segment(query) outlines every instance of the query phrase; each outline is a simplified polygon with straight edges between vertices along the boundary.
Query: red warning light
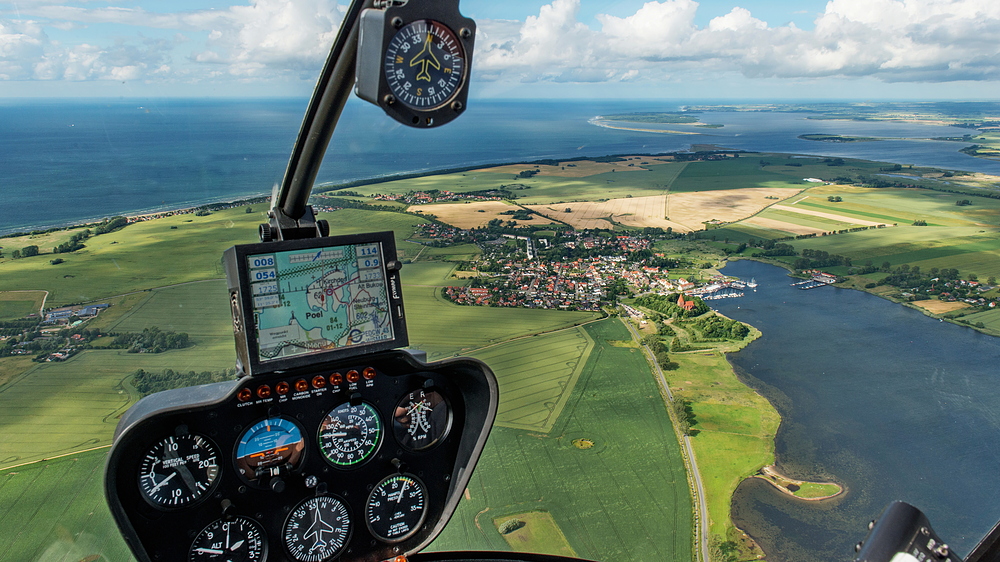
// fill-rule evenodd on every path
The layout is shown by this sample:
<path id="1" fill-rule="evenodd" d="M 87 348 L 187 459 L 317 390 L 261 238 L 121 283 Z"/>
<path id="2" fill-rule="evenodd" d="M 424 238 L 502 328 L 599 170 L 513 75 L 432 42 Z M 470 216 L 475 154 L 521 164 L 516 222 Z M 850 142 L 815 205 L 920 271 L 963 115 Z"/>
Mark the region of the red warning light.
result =
<path id="1" fill-rule="evenodd" d="M 309 387 L 309 383 L 304 379 L 300 379 L 295 382 L 295 391 L 302 392 L 307 391 Z"/>
<path id="2" fill-rule="evenodd" d="M 290 385 L 287 382 L 283 381 L 277 384 L 275 388 L 276 392 L 280 395 L 284 395 L 288 393 L 290 389 Z"/>
<path id="3" fill-rule="evenodd" d="M 237 396 L 239 401 L 244 402 L 249 401 L 252 397 L 252 391 L 248 388 L 244 388 L 239 391 Z"/>
<path id="4" fill-rule="evenodd" d="M 331 374 L 329 378 L 330 384 L 335 386 L 339 385 L 343 383 L 344 378 L 342 374 L 338 372 Z"/>
<path id="5" fill-rule="evenodd" d="M 346 377 L 349 383 L 356 383 L 361 378 L 357 370 L 352 370 L 347 373 Z"/>
<path id="6" fill-rule="evenodd" d="M 370 367 L 368 367 L 363 370 L 363 377 L 367 380 L 371 380 L 376 377 L 376 372 L 374 368 Z"/>
<path id="7" fill-rule="evenodd" d="M 270 386 L 266 385 L 262 385 L 257 388 L 256 394 L 257 393 L 258 398 L 265 399 L 271 396 L 271 390 Z"/>
<path id="8" fill-rule="evenodd" d="M 322 388 L 326 386 L 326 378 L 320 375 L 316 375 L 318 376 L 313 377 L 312 382 L 313 387 L 318 389 Z"/>

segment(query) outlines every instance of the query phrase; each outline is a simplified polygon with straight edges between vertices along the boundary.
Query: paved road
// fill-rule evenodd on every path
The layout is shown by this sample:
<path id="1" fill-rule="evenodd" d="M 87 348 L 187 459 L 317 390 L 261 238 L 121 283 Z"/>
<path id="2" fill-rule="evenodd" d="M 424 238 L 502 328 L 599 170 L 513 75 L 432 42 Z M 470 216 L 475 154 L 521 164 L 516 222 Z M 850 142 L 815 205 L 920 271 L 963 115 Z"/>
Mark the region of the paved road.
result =
<path id="1" fill-rule="evenodd" d="M 697 534 L 701 553 L 700 560 L 704 562 L 709 562 L 708 515 L 706 496 L 689 436 L 683 434 L 681 438 L 689 471 L 695 484 L 695 502 L 699 511 Z M 626 319 L 621 320 L 630 331 L 634 340 L 639 343 L 659 380 L 662 388 L 665 389 L 668 399 L 672 402 L 674 398 L 666 382 L 663 372 L 655 358 L 652 351 L 648 346 L 641 343 L 641 339 L 635 327 Z M 672 404 L 666 404 L 669 409 Z"/>

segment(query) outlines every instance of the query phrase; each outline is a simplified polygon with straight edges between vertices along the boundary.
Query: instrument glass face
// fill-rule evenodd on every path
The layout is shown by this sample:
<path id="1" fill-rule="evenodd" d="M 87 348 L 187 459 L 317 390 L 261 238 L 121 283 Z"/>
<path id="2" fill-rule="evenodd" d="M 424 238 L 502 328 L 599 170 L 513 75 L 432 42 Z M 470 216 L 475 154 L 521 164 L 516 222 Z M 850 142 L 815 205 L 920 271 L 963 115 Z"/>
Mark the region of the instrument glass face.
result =
<path id="1" fill-rule="evenodd" d="M 383 431 L 381 420 L 377 411 L 372 405 L 363 402 L 356 405 L 344 403 L 331 410 L 324 418 L 319 427 L 318 440 L 321 453 L 333 465 L 342 468 L 352 467 L 367 461 L 376 451 L 380 443 Z"/>
<path id="2" fill-rule="evenodd" d="M 343 502 L 332 496 L 323 495 L 307 499 L 298 505 L 290 514 L 284 526 L 284 541 L 290 555 L 298 562 L 318 562 L 334 557 L 345 545 L 350 535 L 351 527 L 351 520 L 347 509 Z"/>
<path id="3" fill-rule="evenodd" d="M 384 55 L 384 74 L 390 90 L 397 100 L 412 109 L 421 110 L 435 109 L 449 102 L 460 89 L 465 81 L 467 70 L 463 43 L 451 29 L 438 21 L 425 19 L 415 21 L 399 29 L 391 39 Z"/>
<path id="4" fill-rule="evenodd" d="M 250 480 L 254 481 L 269 472 L 275 474 L 294 469 L 301 459 L 305 446 L 305 440 L 297 424 L 288 419 L 277 417 L 272 417 L 258 422 L 243 433 L 237 446 L 236 455 L 236 466 L 243 476 Z"/>
<path id="5" fill-rule="evenodd" d="M 427 505 L 424 485 L 416 477 L 405 474 L 396 474 L 383 479 L 371 492 L 366 507 L 366 522 L 372 534 L 385 542 L 399 542 L 415 534 L 423 522 L 426 513 Z"/>
<path id="6" fill-rule="evenodd" d="M 402 446 L 411 451 L 422 451 L 430 448 L 437 444 L 448 432 L 451 421 L 451 413 L 448 405 L 444 398 L 438 391 L 420 389 L 409 393 L 402 398 L 395 408 L 393 416 L 393 432 L 396 439 Z"/>
<path id="7" fill-rule="evenodd" d="M 164 438 L 152 446 L 143 457 L 140 464 L 138 480 L 140 492 L 145 500 L 158 507 L 173 508 L 185 506 L 204 496 L 212 487 L 219 475 L 218 450 L 207 438 L 194 433 Z"/>
<path id="8" fill-rule="evenodd" d="M 245 517 L 236 517 L 229 520 L 221 519 L 206 526 L 195 538 L 189 550 L 188 562 L 262 562 L 266 556 L 266 545 L 264 529 L 255 521 Z"/>

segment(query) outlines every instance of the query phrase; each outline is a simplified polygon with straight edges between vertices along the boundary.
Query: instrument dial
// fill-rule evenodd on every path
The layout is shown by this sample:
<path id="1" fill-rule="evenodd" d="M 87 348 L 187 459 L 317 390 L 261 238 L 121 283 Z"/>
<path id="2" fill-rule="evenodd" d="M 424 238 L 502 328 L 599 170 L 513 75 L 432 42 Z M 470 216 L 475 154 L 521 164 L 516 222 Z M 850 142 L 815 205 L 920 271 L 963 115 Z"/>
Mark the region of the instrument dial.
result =
<path id="1" fill-rule="evenodd" d="M 330 411 L 321 422 L 318 435 L 319 447 L 324 457 L 334 466 L 346 468 L 358 465 L 369 459 L 378 448 L 382 435 L 382 422 L 375 408 L 366 402 L 355 405 L 344 403 Z"/>
<path id="2" fill-rule="evenodd" d="M 350 516 L 344 503 L 332 496 L 322 495 L 302 501 L 289 515 L 284 527 L 284 542 L 289 553 L 297 562 L 319 562 L 331 558 L 340 552 L 346 544 L 351 532 L 351 523 Z"/>
<path id="3" fill-rule="evenodd" d="M 201 498 L 211 489 L 219 474 L 218 460 L 219 456 L 217 448 L 205 437 L 194 434 L 166 437 L 148 449 L 140 462 L 138 482 L 141 495 L 154 506 L 170 508 L 181 507 Z"/>
<path id="4" fill-rule="evenodd" d="M 369 496 L 366 508 L 366 522 L 372 534 L 383 541 L 392 543 L 403 541 L 416 533 L 425 518 L 427 510 L 427 500 L 424 485 L 414 476 L 403 474 L 396 474 L 383 479 L 373 490 Z"/>
<path id="5" fill-rule="evenodd" d="M 194 540 L 189 550 L 188 562 L 262 562 L 266 556 L 266 548 L 265 533 L 260 524 L 246 517 L 236 517 L 230 520 L 220 519 L 205 527 Z"/>
<path id="6" fill-rule="evenodd" d="M 236 449 L 236 465 L 243 476 L 253 482 L 263 476 L 275 476 L 294 469 L 300 461 L 305 447 L 305 441 L 299 426 L 287 418 L 273 417 L 261 421 L 245 431 L 241 437 Z"/>
<path id="7" fill-rule="evenodd" d="M 438 391 L 421 389 L 411 392 L 402 398 L 395 408 L 393 420 L 393 432 L 398 442 L 404 447 L 412 451 L 420 451 L 428 449 L 437 444 L 448 431 L 451 421 L 451 414 L 447 403 L 442 395 Z"/>
<path id="8" fill-rule="evenodd" d="M 385 52 L 384 65 L 385 78 L 392 94 L 403 104 L 413 109 L 424 110 L 434 109 L 447 103 L 459 91 L 465 80 L 467 71 L 465 52 L 462 43 L 452 30 L 438 21 L 424 19 L 415 21 L 399 29 L 391 39 Z"/>

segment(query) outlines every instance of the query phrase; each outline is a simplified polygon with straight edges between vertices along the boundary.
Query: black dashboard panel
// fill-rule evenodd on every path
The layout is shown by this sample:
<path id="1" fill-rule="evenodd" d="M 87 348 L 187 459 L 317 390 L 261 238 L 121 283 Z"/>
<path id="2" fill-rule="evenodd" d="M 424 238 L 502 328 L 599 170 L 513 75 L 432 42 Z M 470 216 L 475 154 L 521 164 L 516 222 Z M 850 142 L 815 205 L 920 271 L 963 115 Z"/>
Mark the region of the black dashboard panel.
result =
<path id="1" fill-rule="evenodd" d="M 416 553 L 439 533 L 455 509 L 483 447 L 497 409 L 497 381 L 487 366 L 473 359 L 453 359 L 426 365 L 404 351 L 389 351 L 222 383 L 163 392 L 142 399 L 120 420 L 105 476 L 106 493 L 113 515 L 135 556 L 142 561 L 205 561 L 224 560 L 309 562 L 313 560 L 376 561 Z"/>

